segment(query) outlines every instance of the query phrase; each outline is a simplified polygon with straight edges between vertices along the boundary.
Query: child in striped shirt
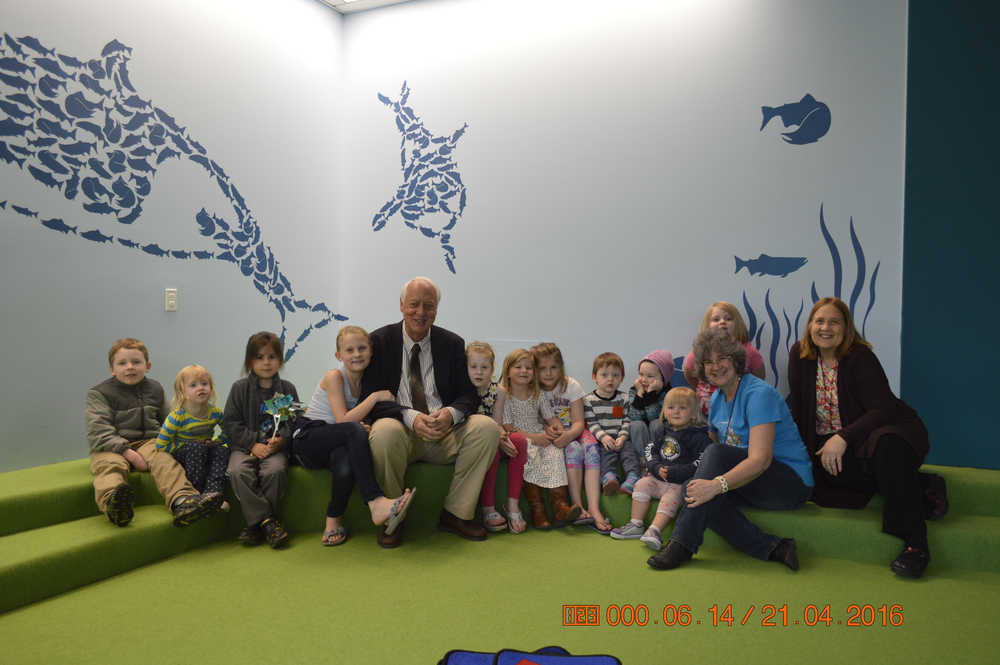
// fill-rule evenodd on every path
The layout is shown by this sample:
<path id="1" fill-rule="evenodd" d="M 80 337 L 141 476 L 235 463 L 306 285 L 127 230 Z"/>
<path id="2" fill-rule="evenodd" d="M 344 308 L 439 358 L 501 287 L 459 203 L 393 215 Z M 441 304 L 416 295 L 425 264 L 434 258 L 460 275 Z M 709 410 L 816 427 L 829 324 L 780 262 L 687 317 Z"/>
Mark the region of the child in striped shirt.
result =
<path id="1" fill-rule="evenodd" d="M 594 361 L 592 377 L 597 388 L 584 397 L 584 415 L 590 431 L 601 445 L 600 460 L 601 485 L 606 496 L 611 496 L 619 491 L 620 479 L 618 472 L 619 461 L 626 476 L 626 482 L 630 488 L 643 473 L 638 454 L 629 441 L 628 394 L 618 389 L 624 378 L 624 362 L 617 353 L 601 353 Z"/>
<path id="2" fill-rule="evenodd" d="M 223 412 L 215 403 L 216 397 L 213 380 L 208 371 L 200 365 L 188 365 L 177 374 L 174 384 L 175 395 L 172 404 L 173 409 L 165 419 L 157 439 L 157 450 L 172 454 L 184 470 L 192 486 L 207 497 L 212 497 L 212 504 L 225 510 L 229 505 L 222 499 L 229 456 L 228 440 L 221 428 Z M 216 425 L 220 426 L 219 435 L 215 435 Z"/>

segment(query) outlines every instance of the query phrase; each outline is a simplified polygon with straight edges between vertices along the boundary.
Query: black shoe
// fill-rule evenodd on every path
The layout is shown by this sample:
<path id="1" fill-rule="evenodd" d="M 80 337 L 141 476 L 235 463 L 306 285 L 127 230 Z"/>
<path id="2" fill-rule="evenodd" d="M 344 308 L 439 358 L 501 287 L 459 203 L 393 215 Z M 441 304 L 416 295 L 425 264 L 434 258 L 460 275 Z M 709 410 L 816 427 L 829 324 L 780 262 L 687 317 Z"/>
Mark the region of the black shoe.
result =
<path id="1" fill-rule="evenodd" d="M 248 526 L 242 529 L 237 540 L 246 546 L 255 546 L 264 543 L 266 539 L 264 532 L 260 525 L 254 525 L 252 526 Z"/>
<path id="2" fill-rule="evenodd" d="M 105 514 L 111 523 L 117 526 L 122 527 L 126 526 L 133 519 L 134 513 L 134 502 L 135 492 L 126 482 L 114 487 L 109 495 L 105 510 Z"/>
<path id="3" fill-rule="evenodd" d="M 920 578 L 926 569 L 930 559 L 929 552 L 908 545 L 897 557 L 891 564 L 891 568 L 894 573 L 902 577 L 915 578 Z"/>
<path id="4" fill-rule="evenodd" d="M 799 570 L 799 561 L 797 556 L 796 543 L 793 539 L 785 538 L 780 540 L 777 545 L 768 557 L 770 561 L 774 561 L 782 563 L 793 571 Z"/>
<path id="5" fill-rule="evenodd" d="M 261 524 L 265 538 L 272 549 L 278 549 L 287 542 L 290 536 L 277 519 L 272 517 L 264 520 Z"/>
<path id="6" fill-rule="evenodd" d="M 691 559 L 693 555 L 688 549 L 676 541 L 670 540 L 664 548 L 647 560 L 647 564 L 655 569 L 662 570 L 668 570 L 676 568 L 685 562 Z"/>
<path id="7" fill-rule="evenodd" d="M 173 502 L 171 509 L 174 516 L 173 525 L 180 527 L 187 526 L 207 515 L 210 511 L 210 506 L 201 494 L 194 494 L 180 497 Z"/>

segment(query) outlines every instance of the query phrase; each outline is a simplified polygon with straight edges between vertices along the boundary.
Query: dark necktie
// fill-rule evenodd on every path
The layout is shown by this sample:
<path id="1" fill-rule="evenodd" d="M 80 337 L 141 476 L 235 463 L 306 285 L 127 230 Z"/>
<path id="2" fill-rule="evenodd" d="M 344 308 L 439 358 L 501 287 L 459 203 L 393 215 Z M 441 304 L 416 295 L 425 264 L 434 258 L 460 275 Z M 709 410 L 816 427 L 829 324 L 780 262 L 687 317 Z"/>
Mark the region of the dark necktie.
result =
<path id="1" fill-rule="evenodd" d="M 409 367 L 409 385 L 411 396 L 412 408 L 426 414 L 428 410 L 422 376 L 420 357 L 420 346 L 416 344 L 411 348 L 411 353 Z"/>

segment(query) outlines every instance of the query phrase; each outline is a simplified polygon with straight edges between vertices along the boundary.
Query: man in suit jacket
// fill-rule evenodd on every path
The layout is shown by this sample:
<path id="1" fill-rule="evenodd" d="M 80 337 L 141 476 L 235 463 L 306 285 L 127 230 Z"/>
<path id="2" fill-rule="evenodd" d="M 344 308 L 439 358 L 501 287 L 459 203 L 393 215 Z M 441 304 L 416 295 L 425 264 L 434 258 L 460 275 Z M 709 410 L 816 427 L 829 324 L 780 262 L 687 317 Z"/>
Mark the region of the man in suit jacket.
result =
<path id="1" fill-rule="evenodd" d="M 392 498 L 403 494 L 405 468 L 412 462 L 420 460 L 441 464 L 455 463 L 455 473 L 439 519 L 439 528 L 472 540 L 485 540 L 486 530 L 473 520 L 483 479 L 496 453 L 500 431 L 493 419 L 476 413 L 480 399 L 468 376 L 463 338 L 434 324 L 440 296 L 439 288 L 429 279 L 418 276 L 405 284 L 400 295 L 401 322 L 382 327 L 371 334 L 372 359 L 362 378 L 361 400 L 377 390 L 388 390 L 396 395 L 396 402 L 378 402 L 368 416 L 374 421 L 370 435 L 370 443 L 377 479 L 386 496 Z M 384 547 L 396 547 L 402 542 L 400 529 L 388 536 L 380 528 L 378 542 Z"/>

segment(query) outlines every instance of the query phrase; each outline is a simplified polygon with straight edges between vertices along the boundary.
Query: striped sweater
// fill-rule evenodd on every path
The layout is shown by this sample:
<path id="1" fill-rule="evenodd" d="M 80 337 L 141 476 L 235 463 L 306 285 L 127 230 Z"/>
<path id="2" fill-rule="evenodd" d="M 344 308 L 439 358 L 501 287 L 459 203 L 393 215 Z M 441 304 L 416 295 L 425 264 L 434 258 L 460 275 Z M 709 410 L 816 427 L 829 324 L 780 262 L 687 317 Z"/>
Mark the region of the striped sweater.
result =
<path id="1" fill-rule="evenodd" d="M 182 406 L 178 409 L 170 412 L 164 422 L 159 432 L 156 445 L 157 449 L 172 453 L 186 443 L 200 443 L 207 439 L 211 439 L 228 445 L 228 440 L 224 432 L 220 430 L 219 436 L 214 435 L 216 425 L 221 425 L 223 412 L 217 405 L 212 405 L 208 418 L 202 419 L 198 418 L 191 414 Z"/>
<path id="2" fill-rule="evenodd" d="M 627 409 L 628 395 L 620 390 L 616 391 L 614 396 L 610 399 L 601 397 L 596 390 L 584 396 L 584 415 L 588 428 L 599 442 L 603 436 L 608 435 L 615 439 L 622 435 L 628 438 L 629 430 L 629 420 L 627 416 Z"/>

